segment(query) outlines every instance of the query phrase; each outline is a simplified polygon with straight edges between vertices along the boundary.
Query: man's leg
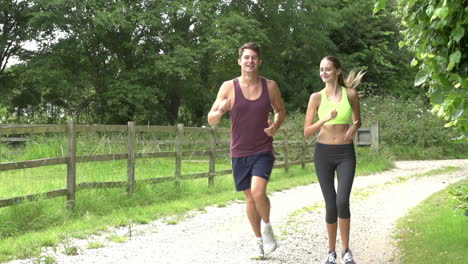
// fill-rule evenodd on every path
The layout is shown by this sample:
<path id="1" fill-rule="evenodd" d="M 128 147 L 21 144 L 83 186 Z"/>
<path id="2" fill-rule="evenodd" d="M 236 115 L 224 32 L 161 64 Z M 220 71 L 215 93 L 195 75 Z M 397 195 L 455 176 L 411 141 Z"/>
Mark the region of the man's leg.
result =
<path id="1" fill-rule="evenodd" d="M 266 187 L 268 182 L 265 179 L 255 176 L 252 179 L 252 185 L 251 189 L 245 190 L 244 193 L 246 200 L 246 212 L 251 225 L 256 237 L 261 237 L 261 219 L 265 223 L 269 223 L 270 219 L 270 202 L 268 197 L 266 194 Z"/>
<path id="2" fill-rule="evenodd" d="M 261 220 L 262 218 L 258 212 L 255 197 L 252 193 L 252 189 L 258 189 L 251 187 L 256 186 L 252 182 L 252 169 L 254 165 L 257 160 L 257 156 L 247 156 L 249 157 L 232 158 L 233 174 L 237 192 L 238 191 L 243 191 L 246 201 L 246 213 L 252 228 L 256 237 L 256 243 L 255 250 L 251 257 L 254 259 L 263 259 L 264 256 L 263 241 L 261 229 Z"/>
<path id="3" fill-rule="evenodd" d="M 256 208 L 258 215 L 263 222 L 263 230 L 262 235 L 265 252 L 270 253 L 276 250 L 277 244 L 270 221 L 270 201 L 266 193 L 267 183 L 269 182 L 265 179 L 257 176 L 253 176 L 252 179 L 252 186 L 251 190 L 253 199 L 255 203 Z M 261 221 L 258 222 L 258 227 L 261 227 Z"/>
<path id="4" fill-rule="evenodd" d="M 255 203 L 255 207 L 259 216 L 264 223 L 269 223 L 270 219 L 270 201 L 266 193 L 266 190 L 268 181 L 265 179 L 258 176 L 253 176 L 252 179 L 252 183 L 251 192 L 253 199 Z"/>
<path id="5" fill-rule="evenodd" d="M 252 168 L 251 191 L 252 196 L 255 203 L 256 209 L 261 219 L 265 223 L 270 223 L 270 201 L 266 193 L 267 186 L 273 167 L 275 158 L 272 153 L 263 153 L 256 155 L 255 163 L 254 163 Z"/>
<path id="6" fill-rule="evenodd" d="M 246 199 L 246 213 L 253 230 L 256 237 L 256 243 L 255 250 L 250 258 L 257 259 L 264 259 L 264 251 L 262 235 L 261 230 L 261 218 L 257 210 L 254 198 L 250 189 L 244 191 Z"/>
<path id="7" fill-rule="evenodd" d="M 256 204 L 254 198 L 250 189 L 244 191 L 244 193 L 246 200 L 246 213 L 253 230 L 256 237 L 261 238 L 261 232 L 260 225 L 261 217 L 257 211 Z"/>

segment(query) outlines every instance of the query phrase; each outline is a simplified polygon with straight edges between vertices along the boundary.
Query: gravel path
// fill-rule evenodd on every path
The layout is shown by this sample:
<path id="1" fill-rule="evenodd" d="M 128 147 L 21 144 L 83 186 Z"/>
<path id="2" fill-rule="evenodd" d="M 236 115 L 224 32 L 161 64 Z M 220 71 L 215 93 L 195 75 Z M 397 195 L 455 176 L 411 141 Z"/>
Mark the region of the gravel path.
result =
<path id="1" fill-rule="evenodd" d="M 252 231 L 245 215 L 243 202 L 234 202 L 224 208 L 208 207 L 205 212 L 191 212 L 187 218 L 174 225 L 167 224 L 167 220 L 156 221 L 150 224 L 133 226 L 131 239 L 124 243 L 113 243 L 108 241 L 109 233 L 83 240 L 76 240 L 69 242 L 83 250 L 76 256 L 65 256 L 62 249 L 48 251 L 47 255 L 51 256 L 59 263 L 156 263 L 160 264 L 199 263 L 207 264 L 212 263 L 234 264 L 245 263 L 276 264 L 283 263 L 323 263 L 327 250 L 327 241 L 324 217 L 323 198 L 318 184 L 309 185 L 271 194 L 270 198 L 272 204 L 271 219 L 279 245 L 277 250 L 262 261 L 249 260 L 249 255 L 252 251 L 254 243 Z M 441 161 L 404 161 L 396 162 L 396 168 L 382 173 L 357 177 L 354 182 L 351 203 L 352 222 L 351 227 L 351 248 L 358 263 L 398 263 L 398 253 L 391 237 L 395 221 L 406 213 L 409 208 L 413 207 L 433 193 L 445 188 L 450 184 L 468 178 L 468 160 L 445 160 Z M 443 172 L 436 175 L 425 175 L 421 177 L 413 177 L 447 166 L 457 166 L 463 169 L 452 172 Z M 101 241 L 106 247 L 95 249 L 87 249 L 87 243 Z M 130 228 L 113 229 L 110 233 L 121 235 L 128 235 Z M 32 260 L 19 260 L 10 262 L 11 264 L 32 263 Z"/>

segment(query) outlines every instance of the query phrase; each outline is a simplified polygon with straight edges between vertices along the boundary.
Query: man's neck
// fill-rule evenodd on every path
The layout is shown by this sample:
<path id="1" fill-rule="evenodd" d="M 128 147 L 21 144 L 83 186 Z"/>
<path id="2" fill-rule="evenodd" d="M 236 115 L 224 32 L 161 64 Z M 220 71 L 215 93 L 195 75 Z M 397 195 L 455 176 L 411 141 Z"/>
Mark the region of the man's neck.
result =
<path id="1" fill-rule="evenodd" d="M 254 86 L 257 84 L 259 76 L 258 73 L 242 73 L 242 74 L 239 78 L 241 83 L 247 86 Z"/>

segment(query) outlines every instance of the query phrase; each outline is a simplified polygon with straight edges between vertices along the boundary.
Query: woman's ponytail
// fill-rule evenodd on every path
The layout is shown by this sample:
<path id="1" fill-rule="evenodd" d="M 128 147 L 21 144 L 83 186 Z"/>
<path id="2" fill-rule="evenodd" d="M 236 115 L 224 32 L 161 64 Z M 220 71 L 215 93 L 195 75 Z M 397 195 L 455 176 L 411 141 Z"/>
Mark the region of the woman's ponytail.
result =
<path id="1" fill-rule="evenodd" d="M 357 74 L 353 69 L 348 75 L 345 82 L 343 83 L 346 85 L 343 85 L 347 88 L 355 89 L 361 82 L 362 78 L 365 74 L 365 72 L 361 71 L 360 70 Z"/>

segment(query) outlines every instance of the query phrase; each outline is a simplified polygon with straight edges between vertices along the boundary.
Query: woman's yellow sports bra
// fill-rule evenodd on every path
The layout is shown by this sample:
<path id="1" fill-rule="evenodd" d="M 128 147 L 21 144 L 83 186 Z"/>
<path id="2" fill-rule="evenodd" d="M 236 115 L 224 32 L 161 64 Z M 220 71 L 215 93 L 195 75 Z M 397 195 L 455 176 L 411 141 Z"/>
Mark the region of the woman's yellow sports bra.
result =
<path id="1" fill-rule="evenodd" d="M 320 105 L 318 109 L 318 116 L 320 120 L 327 118 L 330 112 L 336 108 L 337 114 L 336 118 L 325 123 L 324 125 L 341 124 L 353 124 L 352 117 L 352 111 L 351 106 L 348 100 L 347 91 L 345 87 L 342 87 L 342 96 L 340 102 L 336 103 L 328 101 L 327 95 L 324 88 L 320 91 L 321 95 L 321 101 Z"/>

